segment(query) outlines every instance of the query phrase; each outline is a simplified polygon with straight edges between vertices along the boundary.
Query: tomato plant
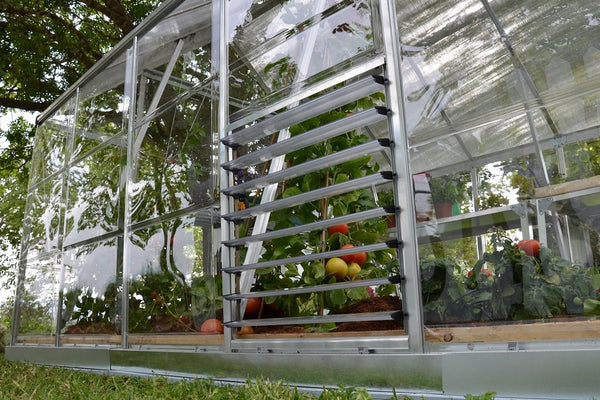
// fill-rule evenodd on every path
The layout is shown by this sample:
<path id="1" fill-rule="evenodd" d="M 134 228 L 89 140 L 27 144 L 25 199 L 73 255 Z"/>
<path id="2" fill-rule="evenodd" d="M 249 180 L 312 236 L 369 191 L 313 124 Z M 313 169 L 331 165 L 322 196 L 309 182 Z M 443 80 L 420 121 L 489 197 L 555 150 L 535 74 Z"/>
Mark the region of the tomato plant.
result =
<path id="1" fill-rule="evenodd" d="M 421 260 L 423 302 L 426 319 L 431 323 L 464 321 L 516 320 L 546 318 L 564 315 L 600 314 L 600 303 L 597 291 L 600 287 L 600 274 L 597 268 L 574 263 L 556 256 L 548 248 L 540 246 L 537 240 L 515 242 L 503 232 L 498 231 L 491 235 L 490 248 L 465 274 L 461 266 L 453 259 L 432 257 Z"/>

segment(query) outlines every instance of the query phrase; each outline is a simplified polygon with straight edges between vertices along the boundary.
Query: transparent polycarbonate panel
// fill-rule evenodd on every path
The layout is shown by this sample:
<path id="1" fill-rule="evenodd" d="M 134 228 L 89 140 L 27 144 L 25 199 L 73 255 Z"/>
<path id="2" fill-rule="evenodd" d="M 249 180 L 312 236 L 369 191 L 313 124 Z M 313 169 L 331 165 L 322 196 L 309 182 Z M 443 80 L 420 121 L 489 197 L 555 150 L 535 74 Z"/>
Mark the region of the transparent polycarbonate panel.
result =
<path id="1" fill-rule="evenodd" d="M 121 313 L 118 307 L 117 296 L 120 291 L 116 282 L 117 254 L 118 238 L 111 239 L 93 243 L 83 246 L 66 250 L 63 257 L 64 269 L 64 282 L 62 292 L 61 317 L 61 332 L 65 334 L 113 334 L 120 331 L 117 320 L 117 314 Z"/>
<path id="2" fill-rule="evenodd" d="M 295 0 L 290 2 L 278 3 L 269 7 L 260 2 L 238 2 L 231 5 L 229 18 L 231 27 L 230 76 L 230 96 L 234 99 L 246 103 L 256 103 L 257 97 L 264 97 L 278 92 L 276 98 L 281 98 L 298 89 L 304 80 L 307 85 L 324 80 L 359 61 L 372 57 L 378 46 L 376 42 L 370 2 L 337 1 L 327 0 L 315 1 Z"/>
<path id="3" fill-rule="evenodd" d="M 76 159 L 81 155 L 87 154 L 90 150 L 117 135 L 122 133 L 124 129 L 124 117 L 125 107 L 123 95 L 124 87 L 120 85 L 103 93 L 85 99 L 81 99 L 78 105 L 77 116 L 77 123 L 74 147 L 72 159 Z M 114 71 L 124 77 L 125 73 L 124 69 L 121 71 Z"/>
<path id="4" fill-rule="evenodd" d="M 42 254 L 54 251 L 58 248 L 58 241 L 61 222 L 60 211 L 62 202 L 61 198 L 62 194 L 62 178 L 58 177 L 57 179 L 47 180 L 35 188 L 28 194 L 24 220 L 24 233 L 23 246 L 21 258 L 36 258 Z"/>
<path id="5" fill-rule="evenodd" d="M 72 99 L 65 103 L 62 107 L 46 120 L 37 128 L 32 157 L 30 173 L 30 186 L 35 184 L 58 171 L 64 167 L 67 151 L 67 138 L 71 136 L 73 130 L 74 120 L 74 107 L 75 101 Z"/>
<path id="6" fill-rule="evenodd" d="M 169 69 L 168 62 L 153 69 L 143 69 L 138 77 L 138 121 L 142 116 L 152 113 L 169 101 L 182 96 L 187 96 L 189 91 L 199 91 L 202 96 L 211 96 L 206 83 L 210 77 L 211 69 L 211 47 L 207 45 L 184 52 L 183 47 L 177 52 L 177 48 L 172 49 L 175 62 L 172 69 Z"/>
<path id="7" fill-rule="evenodd" d="M 136 130 L 135 149 L 135 166 L 132 176 L 130 199 L 131 219 L 133 223 L 141 221 L 193 206 L 213 204 L 219 198 L 216 192 L 217 150 L 217 139 L 213 137 L 213 130 L 211 124 L 211 100 L 205 96 L 200 94 L 178 104 L 157 116 L 149 125 L 143 125 Z"/>
<path id="8" fill-rule="evenodd" d="M 52 256 L 25 263 L 25 271 L 20 282 L 23 288 L 17 303 L 18 311 L 18 341 L 25 341 L 27 336 L 40 335 L 47 337 L 42 343 L 54 343 L 53 335 L 55 335 L 60 274 L 60 263 L 57 256 Z"/>
<path id="9" fill-rule="evenodd" d="M 418 140 L 421 135 L 433 130 L 440 136 L 450 134 L 456 125 L 469 127 L 491 118 L 498 118 L 504 108 L 509 107 L 522 99 L 511 99 L 507 94 L 500 91 L 507 85 L 513 65 L 510 57 L 480 2 L 475 0 L 462 1 L 454 0 L 449 2 L 420 2 L 417 9 L 404 2 L 397 2 L 399 25 L 403 54 L 403 82 L 408 130 L 412 140 Z"/>
<path id="10" fill-rule="evenodd" d="M 498 230 L 484 236 L 484 253 L 476 253 L 475 238 L 464 238 L 451 241 L 437 241 L 420 249 L 425 320 L 433 335 L 428 337 L 434 341 L 470 342 L 475 341 L 505 341 L 598 338 L 598 331 L 590 326 L 600 313 L 598 258 L 597 250 L 599 234 L 600 196 L 598 186 L 587 182 L 588 189 L 580 182 L 571 182 L 559 188 L 553 202 L 542 200 L 530 204 L 537 209 L 537 225 L 532 226 L 533 239 L 523 239 L 525 233 L 518 230 Z M 462 323 L 468 323 L 468 331 L 460 328 Z M 453 328 L 438 327 L 445 324 L 452 324 Z"/>
<path id="11" fill-rule="evenodd" d="M 583 1 L 565 4 L 559 1 L 551 1 L 535 7 L 517 7 L 514 2 L 462 1 L 439 2 L 432 0 L 425 0 L 415 4 L 397 1 L 398 19 L 403 55 L 402 71 L 408 132 L 413 153 L 412 161 L 415 172 L 443 168 L 468 161 L 471 165 L 480 166 L 512 156 L 515 150 L 519 155 L 534 154 L 539 146 L 542 150 L 551 149 L 556 136 L 587 135 L 598 126 L 599 70 L 595 61 L 600 53 L 594 41 L 598 30 L 596 19 L 600 6 Z M 430 155 L 443 149 L 448 152 L 444 159 L 432 159 Z"/>
<path id="12" fill-rule="evenodd" d="M 66 216 L 65 245 L 69 245 L 117 230 L 120 205 L 119 196 L 120 192 L 121 166 L 126 150 L 120 146 L 119 141 L 96 151 L 77 163 L 71 166 L 69 170 L 68 193 Z"/>
<path id="13" fill-rule="evenodd" d="M 558 0 L 552 0 L 540 4 L 535 7 L 516 7 L 509 2 L 497 4 L 494 8 L 500 22 L 508 33 L 514 50 L 529 73 L 558 130 L 562 135 L 593 126 L 597 126 L 599 121 L 598 102 L 600 98 L 600 68 L 597 62 L 600 50 L 596 37 L 600 32 L 599 22 L 600 5 L 594 2 L 579 0 L 566 3 Z"/>
<path id="14" fill-rule="evenodd" d="M 222 319 L 222 305 L 220 276 L 217 269 L 218 242 L 213 239 L 218 236 L 219 215 L 213 208 L 206 208 L 194 214 L 168 221 L 132 232 L 126 243 L 129 248 L 129 327 L 130 333 L 151 332 L 155 333 L 172 332 L 198 332 L 203 322 L 207 319 L 218 317 Z"/>

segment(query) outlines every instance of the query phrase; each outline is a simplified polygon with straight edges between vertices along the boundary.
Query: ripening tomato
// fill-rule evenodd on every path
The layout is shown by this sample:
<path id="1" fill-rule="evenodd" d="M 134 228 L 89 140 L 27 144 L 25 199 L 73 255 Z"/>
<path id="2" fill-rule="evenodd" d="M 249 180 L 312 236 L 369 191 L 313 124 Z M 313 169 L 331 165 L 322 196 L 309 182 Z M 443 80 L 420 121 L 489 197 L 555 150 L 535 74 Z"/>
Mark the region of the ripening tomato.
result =
<path id="1" fill-rule="evenodd" d="M 361 270 L 361 269 L 360 265 L 354 262 L 352 262 L 348 264 L 348 268 L 347 275 L 350 279 L 354 279 L 354 278 Z"/>
<path id="2" fill-rule="evenodd" d="M 327 228 L 330 235 L 332 235 L 335 233 L 340 233 L 344 235 L 347 235 L 349 231 L 348 225 L 344 223 L 345 224 L 341 224 L 333 226 Z"/>
<path id="3" fill-rule="evenodd" d="M 247 301 L 245 310 L 245 314 L 248 315 L 255 315 L 259 312 L 261 305 L 261 299 L 256 297 L 252 297 L 254 298 L 248 298 Z"/>
<path id="4" fill-rule="evenodd" d="M 224 329 L 223 325 L 221 321 L 213 318 L 214 319 L 208 319 L 203 322 L 200 329 L 201 333 L 212 334 L 223 333 Z"/>
<path id="5" fill-rule="evenodd" d="M 540 242 L 534 239 L 529 240 L 523 239 L 525 240 L 520 240 L 517 244 L 517 249 L 522 250 L 528 255 L 531 256 L 535 257 L 539 256 Z"/>
<path id="6" fill-rule="evenodd" d="M 347 276 L 348 270 L 348 265 L 344 260 L 340 258 L 335 257 L 328 260 L 325 266 L 326 270 L 328 276 L 334 276 L 338 280 L 340 280 Z"/>
<path id="7" fill-rule="evenodd" d="M 242 326 L 237 333 L 241 335 L 254 334 L 254 331 L 252 326 Z"/>
<path id="8" fill-rule="evenodd" d="M 366 252 L 361 252 L 357 253 L 346 255 L 339 257 L 342 258 L 347 263 L 351 263 L 353 262 L 359 264 L 357 265 L 361 265 L 366 262 L 367 256 Z M 354 246 L 351 244 L 346 244 L 341 247 L 341 249 L 353 248 Z"/>

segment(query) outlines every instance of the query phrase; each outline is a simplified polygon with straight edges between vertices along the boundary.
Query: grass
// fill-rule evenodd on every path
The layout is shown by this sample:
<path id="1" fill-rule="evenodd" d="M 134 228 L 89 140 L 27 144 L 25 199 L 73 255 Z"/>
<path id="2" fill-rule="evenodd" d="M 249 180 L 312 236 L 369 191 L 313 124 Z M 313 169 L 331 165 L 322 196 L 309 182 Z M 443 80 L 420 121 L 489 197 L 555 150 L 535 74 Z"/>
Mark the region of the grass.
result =
<path id="1" fill-rule="evenodd" d="M 47 400 L 59 399 L 80 400 L 149 400 L 168 399 L 179 400 L 190 399 L 217 400 L 372 400 L 371 395 L 363 388 L 326 388 L 318 395 L 300 392 L 295 388 L 280 381 L 258 380 L 239 386 L 230 386 L 220 385 L 208 379 L 181 380 L 171 381 L 159 376 L 150 378 L 103 375 L 77 370 L 15 362 L 6 360 L 4 354 L 0 354 L 0 400 L 40 399 Z M 480 396 L 467 395 L 467 399 L 493 400 L 494 396 L 493 392 Z M 394 396 L 389 400 L 410 400 L 410 398 L 402 396 Z"/>
<path id="2" fill-rule="evenodd" d="M 240 386 L 229 386 L 219 385 L 208 379 L 170 381 L 160 376 L 150 378 L 102 375 L 83 371 L 8 361 L 0 353 L 0 399 L 40 399 L 49 400 L 53 399 L 86 400 L 98 399 L 107 400 L 113 399 L 118 400 L 168 399 L 179 400 L 185 399 L 236 400 L 293 400 L 316 399 L 325 400 L 372 399 L 365 389 L 355 388 L 347 388 L 325 389 L 318 397 L 309 393 L 302 393 L 281 381 L 260 380 Z"/>

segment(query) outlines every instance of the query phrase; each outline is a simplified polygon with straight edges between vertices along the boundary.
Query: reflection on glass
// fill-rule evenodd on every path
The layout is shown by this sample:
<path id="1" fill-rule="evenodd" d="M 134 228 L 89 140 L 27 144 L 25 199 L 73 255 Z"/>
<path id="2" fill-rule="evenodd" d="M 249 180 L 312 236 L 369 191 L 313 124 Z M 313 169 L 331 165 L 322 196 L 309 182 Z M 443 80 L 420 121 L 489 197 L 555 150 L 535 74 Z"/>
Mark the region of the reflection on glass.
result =
<path id="1" fill-rule="evenodd" d="M 41 254 L 58 249 L 58 238 L 60 226 L 60 213 L 62 189 L 62 178 L 47 181 L 32 190 L 28 195 L 24 223 L 25 228 L 23 256 L 30 258 L 34 258 Z"/>
<path id="2" fill-rule="evenodd" d="M 72 159 L 76 159 L 78 156 L 86 153 L 96 146 L 100 144 L 123 131 L 123 114 L 124 110 L 123 97 L 123 85 L 101 94 L 82 101 L 78 106 L 76 134 Z"/>
<path id="3" fill-rule="evenodd" d="M 144 332 L 199 332 L 203 321 L 212 318 L 222 318 L 222 296 L 220 275 L 216 269 L 213 244 L 214 227 L 220 217 L 211 209 L 205 209 L 194 215 L 169 221 L 134 231 L 127 244 L 130 248 L 129 315 L 129 331 L 133 333 Z"/>
<path id="4" fill-rule="evenodd" d="M 69 169 L 69 192 L 66 216 L 65 244 L 67 245 L 107 233 L 116 230 L 119 213 L 119 187 L 121 175 L 121 158 L 125 150 L 117 146 L 108 146 L 92 154 Z"/>
<path id="5" fill-rule="evenodd" d="M 325 1 L 294 0 L 280 4 L 268 9 L 261 4 L 239 4 L 231 9 L 232 41 L 231 68 L 230 90 L 232 98 L 256 102 L 255 93 L 260 86 L 260 97 L 288 87 L 359 56 L 375 49 L 374 31 L 371 19 L 371 7 L 369 2 L 359 2 Z"/>
<path id="6" fill-rule="evenodd" d="M 66 334 L 93 334 L 118 332 L 117 315 L 119 311 L 117 307 L 117 298 L 118 288 L 116 282 L 117 252 L 117 238 L 106 241 L 99 242 L 66 251 L 64 255 L 64 280 L 61 315 L 61 330 Z"/>
<path id="7" fill-rule="evenodd" d="M 161 114 L 147 126 L 143 125 L 138 131 L 135 144 L 136 160 L 136 167 L 131 188 L 131 202 L 132 222 L 137 222 L 186 208 L 192 205 L 210 205 L 216 200 L 215 187 L 217 160 L 215 156 L 217 150 L 216 141 L 212 134 L 211 123 L 211 101 L 206 97 L 200 96 L 189 99 Z"/>
<path id="8" fill-rule="evenodd" d="M 67 137 L 71 135 L 74 121 L 74 101 L 72 100 L 66 103 L 42 124 L 37 129 L 32 157 L 30 181 L 30 185 L 34 184 L 40 181 L 63 168 L 65 162 Z"/>
<path id="9" fill-rule="evenodd" d="M 56 331 L 56 318 L 60 270 L 60 266 L 55 257 L 52 257 L 30 262 L 26 265 L 24 278 L 21 282 L 23 285 L 18 300 L 18 331 L 19 335 L 53 335 Z"/>

